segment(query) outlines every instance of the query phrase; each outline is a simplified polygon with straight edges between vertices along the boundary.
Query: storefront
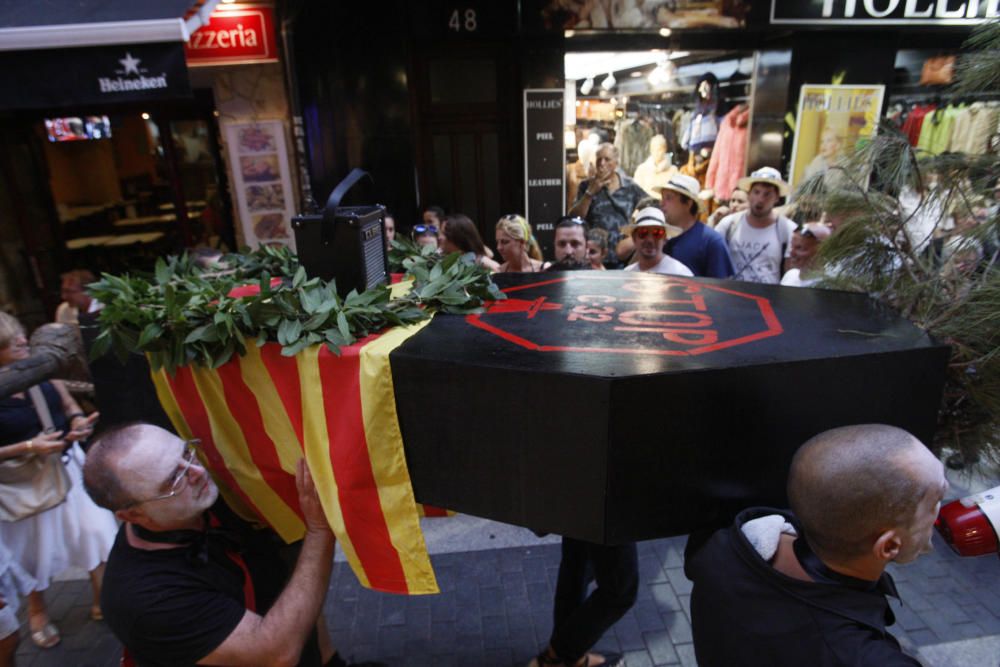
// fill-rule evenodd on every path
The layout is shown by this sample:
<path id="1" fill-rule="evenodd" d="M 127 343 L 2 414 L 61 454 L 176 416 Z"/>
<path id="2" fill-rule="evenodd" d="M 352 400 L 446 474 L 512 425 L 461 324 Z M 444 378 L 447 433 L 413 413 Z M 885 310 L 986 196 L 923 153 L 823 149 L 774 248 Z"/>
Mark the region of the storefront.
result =
<path id="1" fill-rule="evenodd" d="M 3 141 L 16 149 L 3 160 L 6 201 L 14 223 L 4 255 L 2 300 L 21 313 L 39 309 L 35 319 L 46 319 L 58 301 L 59 273 L 79 267 L 93 272 L 149 269 L 156 258 L 188 247 L 227 250 L 263 242 L 292 243 L 287 223 L 297 205 L 294 147 L 273 5 L 266 3 L 242 4 L 177 0 L 173 2 L 127 3 L 64 17 L 65 23 L 51 25 L 52 16 L 7 16 L 0 34 L 5 73 L 0 79 L 7 121 Z M 26 300 L 34 293 L 43 302 L 32 307 Z"/>

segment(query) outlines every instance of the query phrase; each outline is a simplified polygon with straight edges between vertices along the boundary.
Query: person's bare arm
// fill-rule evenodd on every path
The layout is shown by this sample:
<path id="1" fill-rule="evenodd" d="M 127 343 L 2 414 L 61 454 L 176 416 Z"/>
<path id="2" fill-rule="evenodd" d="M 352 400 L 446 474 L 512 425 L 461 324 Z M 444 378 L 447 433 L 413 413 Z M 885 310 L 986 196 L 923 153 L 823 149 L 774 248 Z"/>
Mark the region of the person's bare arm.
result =
<path id="1" fill-rule="evenodd" d="M 43 432 L 27 440 L 0 447 L 0 460 L 31 454 L 39 456 L 46 456 L 63 450 L 66 444 L 61 431 L 49 433 Z"/>
<path id="2" fill-rule="evenodd" d="M 58 380 L 52 380 L 52 384 L 59 394 L 64 413 L 67 418 L 70 428 L 66 435 L 65 439 L 71 442 L 85 439 L 91 435 L 95 424 L 99 416 L 99 412 L 94 412 L 89 415 L 84 415 L 79 405 L 69 392 L 64 383 Z"/>
<path id="3" fill-rule="evenodd" d="M 303 460 L 299 461 L 296 478 L 299 499 L 306 525 L 306 532 L 301 551 L 290 580 L 272 607 L 264 616 L 248 611 L 234 630 L 216 649 L 199 661 L 198 665 L 237 665 L 241 666 L 264 665 L 282 667 L 296 665 L 308 637 L 316 625 L 328 588 L 332 566 L 334 538 L 324 515 L 315 486 Z"/>
<path id="4" fill-rule="evenodd" d="M 582 193 L 579 199 L 568 212 L 568 215 L 586 218 L 593 198 L 599 193 L 602 188 L 607 187 L 613 178 L 614 172 L 602 178 L 599 174 L 592 178 L 585 181 L 587 188 L 583 189 L 581 184 Z"/>

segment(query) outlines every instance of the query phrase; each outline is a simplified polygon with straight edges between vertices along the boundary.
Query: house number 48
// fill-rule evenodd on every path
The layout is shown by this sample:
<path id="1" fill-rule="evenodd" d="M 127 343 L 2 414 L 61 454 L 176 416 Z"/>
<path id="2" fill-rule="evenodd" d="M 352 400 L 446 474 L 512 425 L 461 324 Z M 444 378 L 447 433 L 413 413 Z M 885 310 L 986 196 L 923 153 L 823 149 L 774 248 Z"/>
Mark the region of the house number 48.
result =
<path id="1" fill-rule="evenodd" d="M 458 32 L 466 31 L 467 32 L 475 32 L 477 29 L 477 17 L 475 9 L 454 9 L 450 16 L 448 23 L 449 29 Z"/>

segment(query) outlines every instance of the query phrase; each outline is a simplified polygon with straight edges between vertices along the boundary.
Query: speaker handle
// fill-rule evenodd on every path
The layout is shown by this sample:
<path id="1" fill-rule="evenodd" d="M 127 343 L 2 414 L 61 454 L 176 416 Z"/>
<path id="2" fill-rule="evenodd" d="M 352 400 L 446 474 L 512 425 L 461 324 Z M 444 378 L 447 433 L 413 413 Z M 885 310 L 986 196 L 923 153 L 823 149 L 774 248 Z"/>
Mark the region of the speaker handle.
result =
<path id="1" fill-rule="evenodd" d="M 331 219 L 335 210 L 339 205 L 342 198 L 347 192 L 352 187 L 365 176 L 374 184 L 374 179 L 368 172 L 358 168 L 354 168 L 334 189 L 331 193 L 326 204 L 324 211 L 324 218 Z"/>

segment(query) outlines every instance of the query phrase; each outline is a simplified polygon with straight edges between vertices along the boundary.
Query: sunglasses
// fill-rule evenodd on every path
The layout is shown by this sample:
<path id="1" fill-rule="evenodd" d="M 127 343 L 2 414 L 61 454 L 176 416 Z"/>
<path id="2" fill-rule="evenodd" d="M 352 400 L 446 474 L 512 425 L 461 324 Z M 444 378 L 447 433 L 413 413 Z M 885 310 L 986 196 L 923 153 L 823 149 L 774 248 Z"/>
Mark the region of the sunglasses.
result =
<path id="1" fill-rule="evenodd" d="M 817 240 L 819 240 L 817 236 L 808 228 L 804 225 L 800 225 L 795 231 L 799 234 L 804 238 L 811 238 Z"/>
<path id="2" fill-rule="evenodd" d="M 635 230 L 635 235 L 641 239 L 651 236 L 655 239 L 665 238 L 666 232 L 662 227 L 642 227 Z"/>
<path id="3" fill-rule="evenodd" d="M 413 231 L 417 234 L 423 234 L 427 233 L 438 234 L 438 228 L 434 225 L 430 225 L 418 224 L 413 227 Z"/>
<path id="4" fill-rule="evenodd" d="M 587 225 L 586 221 L 582 218 L 578 216 L 562 216 L 557 222 L 558 225 L 564 222 L 570 222 L 577 225 Z"/>

